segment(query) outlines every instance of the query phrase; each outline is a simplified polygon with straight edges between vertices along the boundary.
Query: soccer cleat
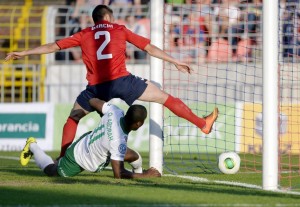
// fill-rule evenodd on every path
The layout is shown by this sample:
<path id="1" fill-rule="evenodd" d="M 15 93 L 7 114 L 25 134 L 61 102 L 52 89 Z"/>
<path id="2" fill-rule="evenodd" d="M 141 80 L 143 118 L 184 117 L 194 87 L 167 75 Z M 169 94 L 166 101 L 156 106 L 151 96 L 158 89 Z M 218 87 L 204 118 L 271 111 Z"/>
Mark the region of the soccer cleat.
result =
<path id="1" fill-rule="evenodd" d="M 217 106 L 212 113 L 205 117 L 204 118 L 206 122 L 206 124 L 201 130 L 203 133 L 208 134 L 211 132 L 212 128 L 213 125 L 218 116 L 218 111 L 219 113 Z"/>
<path id="2" fill-rule="evenodd" d="M 36 143 L 36 142 L 35 138 L 31 137 L 29 137 L 26 142 L 26 144 L 21 153 L 20 158 L 20 162 L 22 166 L 26 166 L 29 162 L 33 154 L 30 150 L 30 144 L 32 143 Z"/>

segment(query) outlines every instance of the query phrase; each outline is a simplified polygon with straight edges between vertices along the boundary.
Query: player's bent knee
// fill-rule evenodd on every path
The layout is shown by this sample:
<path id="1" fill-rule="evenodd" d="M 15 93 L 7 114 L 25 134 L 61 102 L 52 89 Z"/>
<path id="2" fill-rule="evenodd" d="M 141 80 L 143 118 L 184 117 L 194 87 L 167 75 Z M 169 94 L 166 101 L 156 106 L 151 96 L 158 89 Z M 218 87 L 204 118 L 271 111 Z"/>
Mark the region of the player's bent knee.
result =
<path id="1" fill-rule="evenodd" d="M 57 170 L 57 165 L 55 164 L 52 164 L 48 165 L 48 166 L 44 168 L 44 173 L 51 177 L 53 176 L 57 176 L 58 175 Z"/>
<path id="2" fill-rule="evenodd" d="M 86 115 L 85 111 L 81 109 L 76 109 L 71 111 L 70 116 L 73 120 L 78 121 Z"/>

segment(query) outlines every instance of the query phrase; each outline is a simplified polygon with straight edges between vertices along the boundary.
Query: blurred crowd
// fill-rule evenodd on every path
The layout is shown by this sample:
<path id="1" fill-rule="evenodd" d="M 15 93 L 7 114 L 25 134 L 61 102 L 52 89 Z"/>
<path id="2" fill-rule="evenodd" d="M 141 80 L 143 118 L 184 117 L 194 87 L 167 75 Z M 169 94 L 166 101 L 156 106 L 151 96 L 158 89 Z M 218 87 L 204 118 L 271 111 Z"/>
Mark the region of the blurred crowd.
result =
<path id="1" fill-rule="evenodd" d="M 262 26 L 262 0 L 165 0 L 165 49 L 172 55 L 176 57 L 187 61 L 196 63 L 209 62 L 220 62 L 235 61 L 250 62 L 257 58 L 261 59 L 261 54 L 257 54 L 257 50 L 261 53 L 262 37 L 261 32 Z M 116 23 L 123 24 L 129 29 L 138 34 L 145 37 L 150 38 L 150 19 L 149 0 L 66 0 L 67 7 L 60 10 L 59 25 L 64 25 L 57 28 L 56 38 L 59 39 L 71 35 L 92 24 L 91 13 L 95 5 L 102 4 L 110 5 L 114 12 Z M 283 50 L 283 57 L 291 57 L 299 54 L 300 37 L 296 36 L 300 31 L 300 21 L 299 0 L 280 0 L 280 13 L 282 34 L 281 39 Z M 147 54 L 129 44 L 127 48 L 127 57 L 128 61 L 137 62 L 144 62 L 148 60 Z M 62 60 L 81 61 L 81 52 L 75 48 L 67 53 L 56 53 L 56 60 Z"/>
<path id="2" fill-rule="evenodd" d="M 200 0 L 198 1 L 186 1 L 184 6 L 178 7 L 172 5 L 170 18 L 170 51 L 181 58 L 189 59 L 193 62 L 216 62 L 239 61 L 251 61 L 252 50 L 257 44 L 260 28 L 260 22 L 262 10 L 262 0 Z M 183 49 L 187 52 L 182 52 Z"/>
<path id="3" fill-rule="evenodd" d="M 298 0 L 286 0 L 286 2 L 282 2 L 281 5 L 281 13 L 280 13 L 282 21 L 282 46 L 283 44 L 282 56 L 288 61 L 296 61 L 293 59 L 298 59 L 300 56 L 300 4 L 299 6 L 300 1 Z"/>

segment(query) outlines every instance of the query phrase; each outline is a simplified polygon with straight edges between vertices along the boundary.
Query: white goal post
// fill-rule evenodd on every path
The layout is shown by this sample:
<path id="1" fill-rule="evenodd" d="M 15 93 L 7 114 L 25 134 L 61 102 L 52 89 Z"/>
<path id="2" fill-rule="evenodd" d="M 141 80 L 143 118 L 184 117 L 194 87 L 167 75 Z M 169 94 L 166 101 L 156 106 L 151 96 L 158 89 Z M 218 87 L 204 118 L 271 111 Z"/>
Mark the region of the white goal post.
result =
<path id="1" fill-rule="evenodd" d="M 162 129 L 163 125 L 163 105 L 155 103 L 150 103 L 150 139 L 149 148 L 150 156 L 149 154 L 150 164 L 149 162 L 150 167 L 155 167 L 161 174 L 163 169 L 163 133 Z M 151 40 L 152 44 L 153 44 L 159 48 L 163 49 L 163 28 L 164 24 L 163 20 L 164 14 L 164 1 L 158 0 L 152 0 L 150 6 L 151 14 L 150 12 L 151 20 Z M 152 57 L 150 59 L 150 77 L 151 81 L 158 85 L 158 87 L 162 87 L 163 79 L 163 61 L 159 59 Z"/>
<path id="2" fill-rule="evenodd" d="M 279 131 L 278 128 L 278 110 L 279 108 L 278 101 L 278 47 L 279 43 L 278 38 L 278 0 L 264 0 L 263 3 L 263 189 L 268 190 L 276 190 L 278 187 L 278 135 Z"/>

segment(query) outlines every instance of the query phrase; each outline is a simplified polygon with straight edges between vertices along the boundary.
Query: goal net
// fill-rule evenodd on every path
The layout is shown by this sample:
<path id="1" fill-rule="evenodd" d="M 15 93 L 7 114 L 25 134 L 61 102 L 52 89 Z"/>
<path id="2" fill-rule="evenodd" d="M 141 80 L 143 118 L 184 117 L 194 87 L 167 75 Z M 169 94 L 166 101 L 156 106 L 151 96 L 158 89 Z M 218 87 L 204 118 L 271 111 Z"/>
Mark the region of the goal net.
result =
<path id="1" fill-rule="evenodd" d="M 240 173 L 262 174 L 262 161 L 263 109 L 262 105 L 263 95 L 262 38 L 262 1 L 242 1 L 199 1 L 183 4 L 165 3 L 164 34 L 164 49 L 174 57 L 190 64 L 194 70 L 192 74 L 185 74 L 176 70 L 172 65 L 164 64 L 163 84 L 164 90 L 182 100 L 199 116 L 204 116 L 210 113 L 216 105 L 219 109 L 220 114 L 210 135 L 205 135 L 194 125 L 176 116 L 166 108 L 164 112 L 164 168 L 173 173 L 183 174 L 219 173 L 217 160 L 220 153 L 230 151 L 238 152 L 241 159 Z M 299 188 L 299 142 L 299 95 L 298 48 L 297 44 L 298 20 L 295 3 L 289 3 L 294 5 L 294 14 L 290 13 L 286 4 L 280 5 L 279 30 L 280 63 L 278 69 L 280 76 L 280 101 L 279 112 L 280 116 L 279 145 L 279 168 L 280 187 Z M 292 21 L 287 19 L 291 15 Z"/>
<path id="2" fill-rule="evenodd" d="M 299 66 L 300 50 L 300 6 L 297 0 L 287 0 L 285 4 L 280 4 L 279 9 L 279 38 L 279 46 L 280 50 L 279 57 L 279 62 L 280 74 L 279 79 L 280 87 L 279 93 L 280 103 L 279 110 L 280 114 L 279 153 L 279 177 L 281 186 L 286 186 L 293 189 L 300 189 L 299 173 L 300 175 L 300 134 L 299 136 L 300 128 L 300 118 L 299 114 L 300 108 L 300 88 L 299 75 L 300 70 Z"/>

